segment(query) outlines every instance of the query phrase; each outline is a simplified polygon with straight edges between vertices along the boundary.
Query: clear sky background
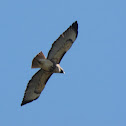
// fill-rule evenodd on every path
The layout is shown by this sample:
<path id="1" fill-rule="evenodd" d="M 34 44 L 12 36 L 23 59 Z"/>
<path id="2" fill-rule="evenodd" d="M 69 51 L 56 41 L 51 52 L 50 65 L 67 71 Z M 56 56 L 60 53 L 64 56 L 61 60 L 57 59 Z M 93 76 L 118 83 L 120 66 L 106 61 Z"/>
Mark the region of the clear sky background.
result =
<path id="1" fill-rule="evenodd" d="M 24 0 L 20 1 L 16 0 L 1 0 L 0 3 L 0 75 L 1 79 L 0 90 L 0 125 L 3 126 L 126 126 L 126 1 L 124 0 L 43 0 Z M 20 107 L 20 105 L 28 82 L 38 69 L 31 69 L 31 63 L 34 56 L 41 51 L 47 56 L 49 50 L 53 42 L 76 20 L 78 21 L 78 37 L 72 47 L 63 58 L 60 66 L 64 68 L 65 74 L 56 74 L 52 75 L 38 100 Z"/>

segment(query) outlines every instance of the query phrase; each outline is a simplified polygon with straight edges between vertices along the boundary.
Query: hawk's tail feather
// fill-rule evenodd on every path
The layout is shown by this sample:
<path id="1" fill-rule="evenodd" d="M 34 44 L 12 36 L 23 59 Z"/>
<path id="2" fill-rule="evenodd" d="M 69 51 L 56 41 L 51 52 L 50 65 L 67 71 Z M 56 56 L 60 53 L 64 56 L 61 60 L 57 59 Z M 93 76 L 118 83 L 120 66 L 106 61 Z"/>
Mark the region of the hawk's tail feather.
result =
<path id="1" fill-rule="evenodd" d="M 31 68 L 40 68 L 38 60 L 39 61 L 41 59 L 46 59 L 46 58 L 42 52 L 41 50 L 41 52 L 37 54 L 34 58 L 32 62 Z"/>

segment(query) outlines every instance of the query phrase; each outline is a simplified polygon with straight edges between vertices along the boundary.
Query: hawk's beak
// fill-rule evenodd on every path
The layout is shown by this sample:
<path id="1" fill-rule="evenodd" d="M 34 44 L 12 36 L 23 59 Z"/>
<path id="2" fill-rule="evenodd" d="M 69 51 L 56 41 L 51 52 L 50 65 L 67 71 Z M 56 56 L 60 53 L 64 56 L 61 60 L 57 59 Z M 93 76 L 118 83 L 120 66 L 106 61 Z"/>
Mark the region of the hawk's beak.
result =
<path id="1" fill-rule="evenodd" d="M 64 73 L 64 74 L 66 73 L 62 70 L 61 69 L 60 73 Z"/>

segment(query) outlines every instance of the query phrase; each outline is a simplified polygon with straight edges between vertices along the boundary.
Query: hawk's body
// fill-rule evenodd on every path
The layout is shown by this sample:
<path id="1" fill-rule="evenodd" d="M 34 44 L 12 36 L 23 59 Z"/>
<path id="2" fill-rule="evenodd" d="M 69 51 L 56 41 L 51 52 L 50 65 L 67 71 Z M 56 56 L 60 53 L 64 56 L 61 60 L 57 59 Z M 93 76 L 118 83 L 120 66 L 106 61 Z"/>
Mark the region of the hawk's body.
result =
<path id="1" fill-rule="evenodd" d="M 26 89 L 23 100 L 21 105 L 23 105 L 32 101 L 38 98 L 40 95 L 46 84 L 46 83 L 50 77 L 53 73 L 64 73 L 63 69 L 61 68 L 59 64 L 61 60 L 64 55 L 70 48 L 76 39 L 78 32 L 78 26 L 77 21 L 76 21 L 61 35 L 60 36 L 53 44 L 48 54 L 47 59 L 41 51 L 33 60 L 32 63 L 32 68 L 41 68 L 32 78 L 29 82 Z"/>

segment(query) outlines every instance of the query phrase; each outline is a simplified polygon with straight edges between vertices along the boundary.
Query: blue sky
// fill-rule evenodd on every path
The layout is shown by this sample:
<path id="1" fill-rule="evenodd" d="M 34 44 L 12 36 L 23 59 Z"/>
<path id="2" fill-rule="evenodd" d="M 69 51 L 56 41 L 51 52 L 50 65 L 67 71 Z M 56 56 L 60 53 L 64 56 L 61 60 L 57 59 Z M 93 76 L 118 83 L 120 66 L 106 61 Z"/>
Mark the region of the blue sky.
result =
<path id="1" fill-rule="evenodd" d="M 0 114 L 0 125 L 3 126 L 13 125 L 24 126 L 30 125 L 31 126 L 87 126 L 126 126 L 126 5 L 126 1 L 124 0 L 81 0 L 49 0 L 44 1 L 40 0 L 24 0 L 20 1 L 14 0 L 5 0 L 0 2 L 0 55 L 1 61 L 0 66 L 1 86 L 0 97 L 1 101 Z M 63 32 L 76 20 L 78 21 L 78 38 L 72 47 L 64 57 L 60 65 L 64 68 L 65 74 L 54 74 L 49 80 L 39 99 L 22 107 L 20 106 L 27 83 L 38 69 L 31 69 L 31 63 L 34 56 L 41 51 L 47 56 L 49 50 L 52 44 L 59 36 Z"/>

